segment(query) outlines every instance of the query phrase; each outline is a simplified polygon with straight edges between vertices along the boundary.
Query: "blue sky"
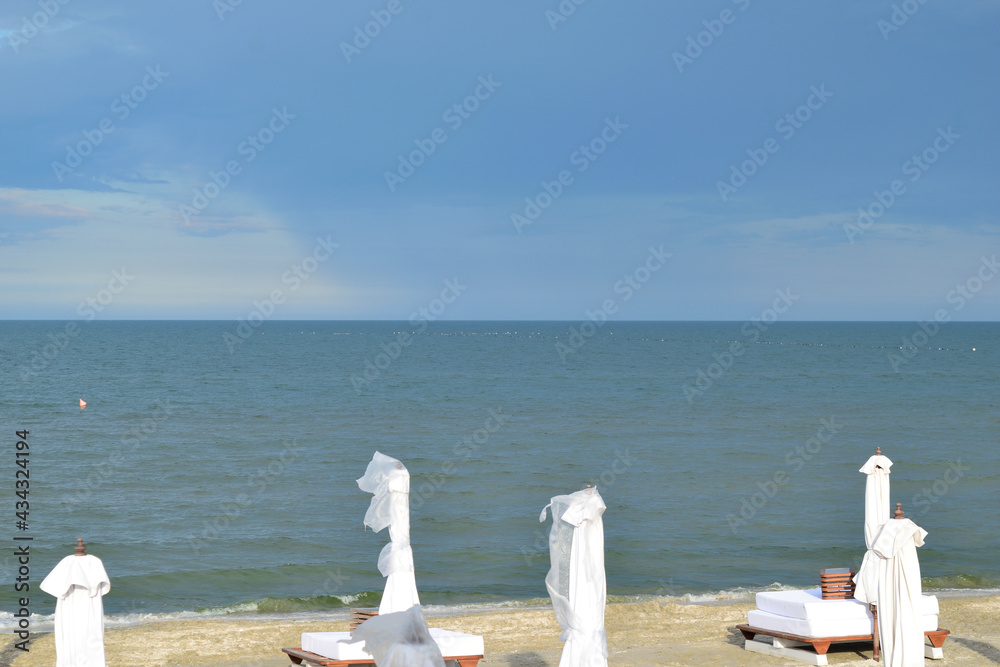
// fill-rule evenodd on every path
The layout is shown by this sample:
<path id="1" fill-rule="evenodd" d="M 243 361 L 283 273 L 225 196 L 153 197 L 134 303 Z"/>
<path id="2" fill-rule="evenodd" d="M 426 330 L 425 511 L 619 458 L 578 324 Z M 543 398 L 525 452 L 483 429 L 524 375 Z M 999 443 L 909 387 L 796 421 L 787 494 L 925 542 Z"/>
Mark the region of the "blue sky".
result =
<path id="1" fill-rule="evenodd" d="M 927 320 L 944 307 L 955 320 L 996 320 L 1000 287 L 990 260 L 1000 249 L 997 211 L 1000 2 L 875 1 L 765 3 L 758 0 L 687 2 L 368 0 L 348 3 L 181 0 L 169 3 L 129 3 L 76 0 L 9 0 L 0 11 L 3 153 L 0 163 L 0 318 L 84 318 L 89 298 L 98 319 L 238 319 L 278 295 L 271 317 L 282 319 L 404 319 L 448 290 L 446 280 L 464 286 L 438 316 L 444 319 L 581 319 L 611 298 L 620 320 L 750 319 L 774 302 L 776 290 L 789 290 L 798 298 L 783 317 L 794 320 Z M 971 291 L 960 312 L 947 297 L 960 285 Z M 650 272 L 651 249 L 671 256 Z M 639 289 L 616 290 L 628 276 Z"/>

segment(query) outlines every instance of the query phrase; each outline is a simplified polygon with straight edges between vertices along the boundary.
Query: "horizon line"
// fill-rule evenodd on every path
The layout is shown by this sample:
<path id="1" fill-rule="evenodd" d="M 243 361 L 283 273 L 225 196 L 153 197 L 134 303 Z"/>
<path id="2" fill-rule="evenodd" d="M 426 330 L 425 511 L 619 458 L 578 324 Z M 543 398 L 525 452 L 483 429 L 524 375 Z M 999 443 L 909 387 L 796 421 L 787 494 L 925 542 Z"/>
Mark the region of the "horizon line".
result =
<path id="1" fill-rule="evenodd" d="M 75 322 L 88 323 L 101 322 L 105 323 L 116 322 L 221 322 L 230 323 L 242 319 L 222 318 L 120 318 L 115 318 L 88 320 L 84 318 L 0 318 L 0 322 L 22 323 L 27 322 Z M 418 324 L 457 323 L 576 323 L 583 321 L 591 321 L 585 318 L 575 319 L 453 319 L 419 320 Z M 888 320 L 842 319 L 833 320 L 811 319 L 788 319 L 768 323 L 768 326 L 796 323 L 901 323 L 918 324 L 927 320 L 896 319 Z M 601 324 L 652 323 L 737 323 L 751 321 L 744 318 L 736 319 L 653 319 L 605 320 Z M 412 324 L 409 319 L 367 319 L 326 318 L 322 319 L 271 319 L 261 323 L 339 322 L 404 323 Z M 994 320 L 952 320 L 941 324 L 974 323 L 1000 323 L 1000 319 Z"/>

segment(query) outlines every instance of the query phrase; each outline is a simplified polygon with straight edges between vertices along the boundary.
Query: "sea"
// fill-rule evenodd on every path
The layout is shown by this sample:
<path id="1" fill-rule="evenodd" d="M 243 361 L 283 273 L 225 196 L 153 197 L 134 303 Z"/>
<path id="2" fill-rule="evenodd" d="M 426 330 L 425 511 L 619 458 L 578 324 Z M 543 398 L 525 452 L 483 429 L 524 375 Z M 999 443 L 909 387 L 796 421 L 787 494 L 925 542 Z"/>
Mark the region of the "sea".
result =
<path id="1" fill-rule="evenodd" d="M 1000 588 L 1000 446 L 1000 323 L 684 322 L 92 321 L 0 321 L 0 461 L 0 629 L 10 630 L 25 606 L 39 628 L 51 623 L 55 600 L 37 585 L 82 537 L 88 553 L 101 557 L 112 584 L 103 604 L 110 626 L 173 618 L 255 616 L 345 616 L 350 607 L 376 607 L 384 584 L 376 560 L 389 535 L 365 529 L 363 518 L 371 497 L 356 486 L 376 450 L 401 460 L 411 474 L 411 534 L 417 583 L 423 605 L 439 611 L 545 605 L 549 522 L 538 517 L 552 497 L 595 486 L 607 505 L 603 518 L 609 599 L 696 602 L 749 598 L 755 591 L 818 586 L 821 568 L 859 566 L 864 554 L 864 462 L 879 449 L 891 459 L 891 500 L 929 534 L 918 552 L 925 589 L 972 594 Z"/>

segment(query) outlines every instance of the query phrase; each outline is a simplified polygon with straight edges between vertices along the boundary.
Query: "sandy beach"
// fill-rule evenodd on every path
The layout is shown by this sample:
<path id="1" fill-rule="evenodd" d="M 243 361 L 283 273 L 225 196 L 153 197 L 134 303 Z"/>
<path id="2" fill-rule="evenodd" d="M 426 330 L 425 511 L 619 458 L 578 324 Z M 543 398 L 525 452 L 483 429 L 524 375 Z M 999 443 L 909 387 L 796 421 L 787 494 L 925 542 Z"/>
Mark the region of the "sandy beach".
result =
<path id="1" fill-rule="evenodd" d="M 653 601 L 641 603 L 608 605 L 606 619 L 610 666 L 720 665 L 759 666 L 797 664 L 790 661 L 749 653 L 743 649 L 743 637 L 733 626 L 744 621 L 752 602 L 693 604 Z M 107 665 L 116 667 L 151 665 L 234 667 L 240 666 L 279 667 L 291 664 L 280 651 L 281 647 L 298 647 L 301 632 L 347 630 L 347 622 L 256 621 L 242 618 L 162 622 L 106 631 Z M 487 650 L 481 667 L 556 667 L 560 656 L 559 628 L 550 609 L 516 609 L 429 617 L 432 626 L 484 635 Z M 997 665 L 1000 661 L 1000 596 L 941 597 L 941 626 L 952 631 L 944 646 L 944 661 L 928 661 L 928 665 Z M 21 667 L 50 667 L 56 663 L 52 634 L 36 636 L 29 653 L 15 656 L 9 646 L 0 657 L 0 663 Z M 872 655 L 870 645 L 834 645 L 828 654 L 830 664 L 857 664 Z"/>

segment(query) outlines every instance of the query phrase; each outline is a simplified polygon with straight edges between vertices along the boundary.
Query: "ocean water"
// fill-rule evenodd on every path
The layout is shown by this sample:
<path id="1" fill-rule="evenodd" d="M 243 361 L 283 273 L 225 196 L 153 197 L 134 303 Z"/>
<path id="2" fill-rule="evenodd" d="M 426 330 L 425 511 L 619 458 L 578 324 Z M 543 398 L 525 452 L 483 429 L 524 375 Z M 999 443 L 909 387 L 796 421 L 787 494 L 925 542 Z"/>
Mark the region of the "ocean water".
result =
<path id="1" fill-rule="evenodd" d="M 604 499 L 608 591 L 614 600 L 658 594 L 693 599 L 733 596 L 771 586 L 812 587 L 822 567 L 859 566 L 863 555 L 864 476 L 857 471 L 878 445 L 893 460 L 891 496 L 929 535 L 919 554 L 926 587 L 984 589 L 1000 586 L 998 514 L 1000 503 L 1000 324 L 951 322 L 928 334 L 912 323 L 778 323 L 756 327 L 740 323 L 610 322 L 594 327 L 568 322 L 435 322 L 416 327 L 394 322 L 269 322 L 241 333 L 233 322 L 78 322 L 69 336 L 64 322 L 0 322 L 0 448 L 7 508 L 0 559 L 0 621 L 9 623 L 15 606 L 16 536 L 31 536 L 31 612 L 44 619 L 55 604 L 36 585 L 82 536 L 113 581 L 105 612 L 119 620 L 166 614 L 301 614 L 377 605 L 383 582 L 375 562 L 388 535 L 364 529 L 362 520 L 370 498 L 355 483 L 376 450 L 401 459 L 411 473 L 411 529 L 417 580 L 423 603 L 440 606 L 526 604 L 546 598 L 547 528 L 537 517 L 550 497 L 596 484 Z M 30 515 L 26 531 L 17 529 L 15 511 L 15 430 L 30 431 Z"/>

